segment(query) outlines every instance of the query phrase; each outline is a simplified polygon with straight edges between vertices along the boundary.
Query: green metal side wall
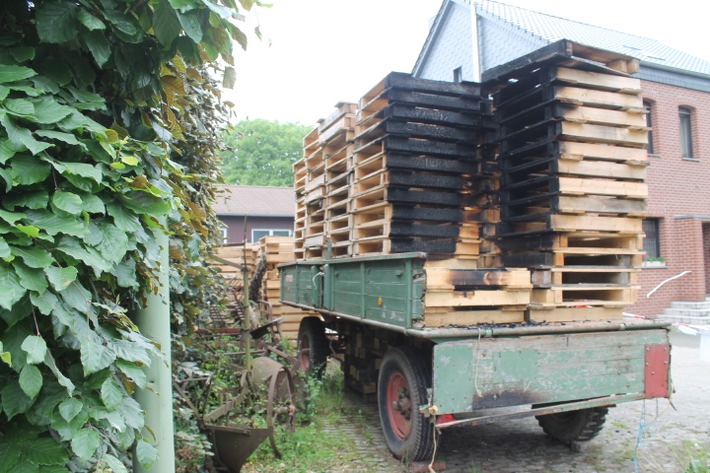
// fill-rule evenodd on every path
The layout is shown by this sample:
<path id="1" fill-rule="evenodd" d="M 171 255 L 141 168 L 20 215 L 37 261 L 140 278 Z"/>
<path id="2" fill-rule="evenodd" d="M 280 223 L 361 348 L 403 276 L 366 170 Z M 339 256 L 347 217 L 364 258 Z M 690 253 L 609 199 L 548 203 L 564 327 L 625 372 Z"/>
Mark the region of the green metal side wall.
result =
<path id="1" fill-rule="evenodd" d="M 442 343 L 435 346 L 433 374 L 433 404 L 437 406 L 439 413 L 454 413 L 473 412 L 479 409 L 546 403 L 566 402 L 619 394 L 644 393 L 644 370 L 646 345 L 668 344 L 667 330 L 646 330 L 642 331 L 585 333 L 484 339 Z"/>

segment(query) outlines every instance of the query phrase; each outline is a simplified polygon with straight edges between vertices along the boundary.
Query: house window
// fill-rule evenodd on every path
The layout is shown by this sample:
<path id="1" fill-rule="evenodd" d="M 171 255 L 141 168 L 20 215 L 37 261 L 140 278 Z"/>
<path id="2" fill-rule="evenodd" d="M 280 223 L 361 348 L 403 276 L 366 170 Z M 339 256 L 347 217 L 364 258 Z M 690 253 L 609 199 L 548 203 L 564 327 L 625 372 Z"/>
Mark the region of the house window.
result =
<path id="1" fill-rule="evenodd" d="M 227 227 L 223 227 L 221 228 L 222 238 L 222 243 L 226 244 L 229 242 L 228 237 L 228 229 Z"/>
<path id="2" fill-rule="evenodd" d="M 458 67 L 453 70 L 453 82 L 458 83 L 462 82 L 463 78 L 462 73 L 462 67 Z"/>
<path id="3" fill-rule="evenodd" d="M 644 107 L 646 111 L 646 125 L 649 129 L 648 134 L 648 139 L 647 150 L 648 154 L 654 154 L 653 128 L 652 121 L 653 123 L 652 116 L 652 104 L 649 102 L 644 102 Z"/>
<path id="4" fill-rule="evenodd" d="M 660 250 L 659 225 L 659 219 L 655 218 L 648 218 L 643 220 L 642 227 L 645 234 L 643 248 L 645 255 L 645 261 L 653 260 L 657 260 L 661 257 Z"/>
<path id="5" fill-rule="evenodd" d="M 252 242 L 258 242 L 262 237 L 267 236 L 292 236 L 292 230 L 288 229 L 252 229 Z"/>
<path id="6" fill-rule="evenodd" d="M 684 158 L 693 158 L 692 122 L 692 110 L 688 108 L 682 107 L 679 108 L 680 130 L 681 152 L 681 156 Z"/>

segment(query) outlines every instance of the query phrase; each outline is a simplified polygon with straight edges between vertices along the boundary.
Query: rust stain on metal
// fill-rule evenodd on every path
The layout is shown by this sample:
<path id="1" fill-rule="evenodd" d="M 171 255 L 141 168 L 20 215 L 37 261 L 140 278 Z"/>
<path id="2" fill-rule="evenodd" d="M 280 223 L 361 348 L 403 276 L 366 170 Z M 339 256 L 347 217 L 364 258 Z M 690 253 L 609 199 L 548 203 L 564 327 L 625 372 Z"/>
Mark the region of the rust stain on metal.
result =
<path id="1" fill-rule="evenodd" d="M 669 380 L 670 358 L 670 346 L 666 344 L 656 344 L 654 345 L 646 345 L 645 354 L 645 397 L 648 399 L 659 397 L 670 398 Z"/>

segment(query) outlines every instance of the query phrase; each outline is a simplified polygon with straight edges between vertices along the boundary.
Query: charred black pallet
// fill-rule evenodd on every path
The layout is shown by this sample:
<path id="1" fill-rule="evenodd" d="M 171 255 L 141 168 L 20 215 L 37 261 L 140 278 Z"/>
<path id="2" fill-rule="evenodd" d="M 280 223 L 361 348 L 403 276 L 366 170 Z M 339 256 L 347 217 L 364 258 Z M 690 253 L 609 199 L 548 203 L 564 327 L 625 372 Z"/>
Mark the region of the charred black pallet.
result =
<path id="1" fill-rule="evenodd" d="M 452 240 L 435 241 L 429 240 L 405 239 L 392 239 L 390 245 L 390 251 L 393 253 L 416 252 L 422 252 L 438 254 L 450 254 L 455 252 L 456 248 L 456 241 Z"/>
<path id="2" fill-rule="evenodd" d="M 459 129 L 477 129 L 482 128 L 491 129 L 495 129 L 496 125 L 492 114 L 486 111 L 458 110 L 457 111 L 417 107 L 409 105 L 393 103 L 383 108 L 377 117 L 386 120 L 394 120 L 435 125 L 455 127 Z"/>
<path id="3" fill-rule="evenodd" d="M 388 202 L 406 204 L 421 204 L 426 205 L 459 208 L 467 203 L 467 196 L 457 192 L 440 192 L 428 190 L 391 187 L 387 189 L 387 194 L 386 198 Z"/>
<path id="4" fill-rule="evenodd" d="M 414 78 L 411 74 L 398 72 L 391 72 L 383 79 L 381 84 L 384 89 L 395 88 L 407 89 L 413 91 L 455 96 L 466 96 L 481 97 L 481 84 L 470 82 L 448 82 Z"/>
<path id="5" fill-rule="evenodd" d="M 443 208 L 439 206 L 423 207 L 406 206 L 399 204 L 393 205 L 391 218 L 395 221 L 402 221 L 413 222 L 420 221 L 457 223 L 462 222 L 464 218 L 464 214 L 462 210 L 458 208 Z"/>
<path id="6" fill-rule="evenodd" d="M 473 180 L 468 176 L 447 175 L 438 173 L 427 174 L 419 172 L 412 172 L 396 169 L 389 170 L 389 187 L 395 187 L 409 189 L 409 188 L 430 189 L 441 189 L 454 192 L 458 192 L 470 189 L 473 185 Z"/>
<path id="7" fill-rule="evenodd" d="M 394 239 L 399 238 L 408 238 L 419 237 L 437 239 L 444 239 L 448 238 L 457 239 L 459 234 L 459 225 L 451 224 L 446 225 L 417 222 L 391 221 L 390 226 L 389 236 Z"/>
<path id="8" fill-rule="evenodd" d="M 408 138 L 422 139 L 434 141 L 449 142 L 467 143 L 473 146 L 477 143 L 481 142 L 482 138 L 479 134 L 467 129 L 438 125 L 435 126 L 427 124 L 407 122 L 387 119 L 374 126 L 362 134 L 358 135 L 357 139 L 361 141 L 370 141 L 371 137 L 376 137 L 386 135 L 402 136 Z"/>

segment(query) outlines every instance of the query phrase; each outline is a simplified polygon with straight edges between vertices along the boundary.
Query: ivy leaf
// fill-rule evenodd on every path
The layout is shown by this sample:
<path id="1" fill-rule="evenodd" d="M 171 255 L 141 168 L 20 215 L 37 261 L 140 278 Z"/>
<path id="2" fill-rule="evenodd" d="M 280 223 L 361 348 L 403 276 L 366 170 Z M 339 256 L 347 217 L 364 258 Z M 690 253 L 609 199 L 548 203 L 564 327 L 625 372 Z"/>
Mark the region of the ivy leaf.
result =
<path id="1" fill-rule="evenodd" d="M 50 266 L 44 269 L 50 282 L 55 290 L 60 292 L 66 289 L 70 284 L 76 280 L 78 273 L 77 269 L 73 266 L 62 268 L 54 266 Z"/>
<path id="2" fill-rule="evenodd" d="M 113 266 L 111 262 L 95 249 L 91 247 L 84 247 L 77 240 L 67 237 L 63 237 L 57 246 L 58 250 L 78 260 L 91 267 L 95 272 L 98 275 L 111 270 Z"/>
<path id="3" fill-rule="evenodd" d="M 0 83 L 5 83 L 14 82 L 22 80 L 27 79 L 36 75 L 36 72 L 32 69 L 27 67 L 15 65 L 10 65 L 4 64 L 0 69 Z"/>
<path id="4" fill-rule="evenodd" d="M 52 204 L 58 209 L 73 215 L 80 215 L 83 210 L 83 203 L 81 197 L 78 195 L 70 192 L 56 191 L 52 198 Z"/>
<path id="5" fill-rule="evenodd" d="M 162 0 L 158 4 L 154 12 L 153 21 L 153 27 L 156 37 L 163 47 L 167 49 L 170 48 L 173 42 L 177 37 L 181 30 L 181 25 L 175 11 L 166 0 Z"/>
<path id="6" fill-rule="evenodd" d="M 35 226 L 31 225 L 26 225 L 18 224 L 17 223 L 16 228 L 24 234 L 33 238 L 38 238 L 39 236 L 39 228 Z"/>
<path id="7" fill-rule="evenodd" d="M 8 137 L 15 146 L 25 146 L 34 155 L 38 154 L 53 145 L 38 141 L 33 136 L 30 130 L 26 128 L 21 128 L 17 126 L 3 110 L 0 110 L 0 122 L 5 128 Z"/>
<path id="8" fill-rule="evenodd" d="M 72 439 L 71 443 L 72 449 L 76 455 L 82 459 L 87 460 L 91 459 L 99 446 L 100 442 L 99 434 L 94 429 L 83 429 Z"/>
<path id="9" fill-rule="evenodd" d="M 32 399 L 25 394 L 18 381 L 12 379 L 7 381 L 2 391 L 3 410 L 7 416 L 8 420 L 11 420 L 15 415 L 25 413 L 32 404 Z"/>
<path id="10" fill-rule="evenodd" d="M 225 68 L 223 80 L 223 87 L 230 89 L 234 88 L 236 81 L 236 71 L 233 67 L 229 66 Z"/>
<path id="11" fill-rule="evenodd" d="M 26 214 L 18 212 L 10 212 L 0 209 L 0 218 L 11 225 L 15 225 L 17 221 L 26 218 Z"/>
<path id="12" fill-rule="evenodd" d="M 87 234 L 88 228 L 83 221 L 78 219 L 74 216 L 68 215 L 59 215 L 55 213 L 43 210 L 29 210 L 27 214 L 28 219 L 33 226 L 44 231 L 50 236 L 54 236 L 60 233 L 77 237 L 82 237 Z M 36 237 L 39 235 L 30 235 Z"/>
<path id="13" fill-rule="evenodd" d="M 86 10 L 80 10 L 77 15 L 78 20 L 90 31 L 97 30 L 102 30 L 106 28 L 106 25 L 98 18 L 92 15 Z"/>
<path id="14" fill-rule="evenodd" d="M 74 39 L 77 25 L 76 20 L 76 4 L 72 2 L 43 2 L 37 5 L 35 15 L 37 32 L 41 41 L 48 43 L 63 43 Z"/>
<path id="15" fill-rule="evenodd" d="M 125 466 L 119 459 L 112 455 L 108 454 L 104 454 L 101 458 L 101 462 L 103 462 L 115 473 L 128 473 L 128 472 Z"/>
<path id="16" fill-rule="evenodd" d="M 116 365 L 124 375 L 134 382 L 140 389 L 145 389 L 147 381 L 147 377 L 144 369 L 132 363 L 120 360 L 117 360 Z"/>
<path id="17" fill-rule="evenodd" d="M 11 359 L 11 353 L 9 352 L 4 351 L 2 342 L 0 340 L 0 361 L 2 361 L 11 367 L 12 366 Z M 0 461 L 2 457 L 2 456 L 1 452 L 0 455 Z M 0 463 L 1 465 L 1 460 Z"/>
<path id="18" fill-rule="evenodd" d="M 36 132 L 36 135 L 43 137 L 52 139 L 63 142 L 67 144 L 72 145 L 84 146 L 76 137 L 75 135 L 67 133 L 50 130 L 40 130 Z"/>
<path id="19" fill-rule="evenodd" d="M 192 41 L 198 44 L 202 42 L 203 36 L 203 31 L 200 19 L 200 12 L 197 10 L 193 10 L 183 13 L 178 13 L 178 18 L 185 32 Z M 172 8 L 175 8 L 174 4 Z"/>
<path id="20" fill-rule="evenodd" d="M 140 464 L 144 467 L 149 470 L 151 469 L 153 464 L 157 461 L 158 457 L 158 452 L 151 444 L 141 439 L 136 443 L 136 456 Z"/>
<path id="21" fill-rule="evenodd" d="M 37 123 L 46 124 L 52 124 L 57 123 L 74 113 L 76 111 L 71 107 L 59 104 L 57 101 L 47 97 L 43 97 L 34 101 L 35 112 L 35 116 L 33 120 Z"/>
<path id="22" fill-rule="evenodd" d="M 81 343 L 81 360 L 83 367 L 84 373 L 87 377 L 90 374 L 97 372 L 111 365 L 115 359 L 115 356 L 111 350 L 106 347 L 91 340 L 86 340 Z"/>
<path id="23" fill-rule="evenodd" d="M 25 155 L 19 155 L 12 159 L 10 168 L 13 180 L 19 184 L 28 185 L 43 182 L 49 175 L 51 171 L 51 167 L 46 163 L 34 157 Z"/>
<path id="24" fill-rule="evenodd" d="M 29 267 L 19 261 L 14 261 L 13 264 L 15 270 L 20 279 L 21 285 L 30 291 L 34 291 L 38 293 L 44 293 L 48 287 L 47 279 L 44 274 L 43 270 Z"/>
<path id="25" fill-rule="evenodd" d="M 23 391 L 30 399 L 34 400 L 41 389 L 43 382 L 43 378 L 39 369 L 35 365 L 26 364 L 20 372 L 19 383 Z"/>
<path id="26" fill-rule="evenodd" d="M 102 183 L 103 175 L 101 169 L 93 165 L 85 163 L 61 163 L 52 161 L 52 166 L 63 175 L 68 174 L 75 175 L 87 178 L 94 180 L 98 184 Z"/>
<path id="27" fill-rule="evenodd" d="M 42 363 L 45 359 L 47 351 L 47 346 L 45 341 L 42 337 L 31 335 L 26 337 L 21 346 L 22 350 L 27 353 L 27 363 L 34 364 Z"/>
<path id="28" fill-rule="evenodd" d="M 11 256 L 11 251 L 9 246 L 3 237 L 0 237 L 0 258 L 7 258 Z"/>
<path id="29" fill-rule="evenodd" d="M 0 164 L 4 164 L 17 153 L 26 149 L 23 145 L 19 145 L 13 144 L 11 140 L 7 139 L 0 140 Z"/>
<path id="30" fill-rule="evenodd" d="M 86 43 L 96 63 L 99 67 L 103 67 L 110 58 L 112 54 L 112 49 L 104 33 L 100 31 L 92 31 L 84 35 L 86 39 Z"/>
<path id="31" fill-rule="evenodd" d="M 48 468 L 50 466 L 65 465 L 69 460 L 67 452 L 64 446 L 50 437 L 42 437 L 31 440 L 33 442 L 28 442 L 22 452 L 25 457 L 33 464 L 46 466 L 40 469 L 40 473 L 43 473 L 56 470 Z M 66 467 L 65 469 L 61 471 L 66 471 Z"/>
<path id="32" fill-rule="evenodd" d="M 84 406 L 80 400 L 73 398 L 69 398 L 62 401 L 59 405 L 59 411 L 62 418 L 68 422 L 75 418 L 78 413 L 81 412 Z"/>
<path id="33" fill-rule="evenodd" d="M 12 253 L 16 256 L 21 258 L 28 267 L 33 268 L 44 268 L 50 265 L 55 261 L 48 251 L 40 247 L 32 247 L 28 248 L 18 247 L 12 247 Z"/>
<path id="34" fill-rule="evenodd" d="M 30 293 L 30 299 L 33 305 L 44 315 L 50 315 L 52 311 L 58 302 L 58 298 L 51 292 L 46 291 L 38 294 L 36 293 Z"/>
<path id="35" fill-rule="evenodd" d="M 101 387 L 101 398 L 105 406 L 109 409 L 113 410 L 117 408 L 121 403 L 124 395 L 124 393 L 113 379 L 109 376 L 104 382 Z"/>
<path id="36" fill-rule="evenodd" d="M 33 103 L 25 99 L 6 99 L 3 104 L 8 112 L 14 115 L 22 116 L 33 115 L 35 111 Z"/>
<path id="37" fill-rule="evenodd" d="M 101 198 L 93 194 L 83 193 L 78 196 L 81 198 L 83 205 L 83 210 L 89 213 L 98 214 L 105 214 L 105 206 Z"/>
<path id="38" fill-rule="evenodd" d="M 26 294 L 26 289 L 20 284 L 20 280 L 16 273 L 10 268 L 0 264 L 0 287 L 4 288 L 0 292 L 0 307 L 11 310 L 14 304 L 18 302 Z"/>

